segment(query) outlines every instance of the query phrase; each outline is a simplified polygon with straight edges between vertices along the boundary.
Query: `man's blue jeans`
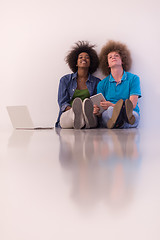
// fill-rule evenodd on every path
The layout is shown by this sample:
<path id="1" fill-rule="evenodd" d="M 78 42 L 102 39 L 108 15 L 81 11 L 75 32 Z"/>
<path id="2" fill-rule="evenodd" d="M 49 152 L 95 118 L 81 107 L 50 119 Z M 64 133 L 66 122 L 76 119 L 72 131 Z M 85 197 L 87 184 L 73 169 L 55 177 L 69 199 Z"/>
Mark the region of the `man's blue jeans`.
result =
<path id="1" fill-rule="evenodd" d="M 102 127 L 107 127 L 107 123 L 108 121 L 112 116 L 113 111 L 113 107 L 111 105 L 109 108 L 102 113 Z M 132 125 L 126 122 L 119 128 L 136 128 L 138 125 L 140 120 L 140 116 L 137 112 L 133 111 L 133 115 L 135 116 L 135 123 Z"/>

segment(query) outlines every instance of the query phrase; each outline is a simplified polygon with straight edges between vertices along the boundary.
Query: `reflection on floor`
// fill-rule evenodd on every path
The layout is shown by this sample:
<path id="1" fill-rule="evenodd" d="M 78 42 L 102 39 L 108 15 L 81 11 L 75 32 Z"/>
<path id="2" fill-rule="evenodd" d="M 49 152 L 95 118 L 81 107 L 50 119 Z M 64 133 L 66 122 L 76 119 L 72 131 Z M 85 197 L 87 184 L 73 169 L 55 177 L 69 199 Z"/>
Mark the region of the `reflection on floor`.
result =
<path id="1" fill-rule="evenodd" d="M 7 131 L 1 131 L 0 164 L 0 187 L 1 193 L 0 208 L 1 212 L 0 223 L 2 230 L 0 233 L 0 240 L 11 240 L 54 239 L 58 240 L 65 239 L 111 239 L 120 239 L 126 240 L 131 239 L 160 240 L 159 226 L 160 218 L 160 190 L 159 186 L 160 178 L 160 166 L 159 157 L 160 153 L 159 142 L 159 130 L 146 131 L 143 129 L 109 130 L 105 129 L 80 130 L 66 129 L 55 129 L 53 130 L 22 131 L 20 130 L 11 132 Z"/>
<path id="2" fill-rule="evenodd" d="M 131 198 L 134 186 L 134 181 L 137 177 L 137 173 L 141 162 L 137 147 L 138 139 L 137 131 L 123 131 L 123 134 L 119 134 L 119 130 L 109 131 L 107 135 L 104 130 L 94 131 L 81 131 L 65 130 L 63 129 L 58 132 L 60 139 L 60 150 L 59 159 L 62 167 L 72 175 L 72 191 L 71 195 L 76 198 L 81 203 L 90 207 L 97 202 L 102 201 L 108 202 L 114 209 L 126 204 Z"/>

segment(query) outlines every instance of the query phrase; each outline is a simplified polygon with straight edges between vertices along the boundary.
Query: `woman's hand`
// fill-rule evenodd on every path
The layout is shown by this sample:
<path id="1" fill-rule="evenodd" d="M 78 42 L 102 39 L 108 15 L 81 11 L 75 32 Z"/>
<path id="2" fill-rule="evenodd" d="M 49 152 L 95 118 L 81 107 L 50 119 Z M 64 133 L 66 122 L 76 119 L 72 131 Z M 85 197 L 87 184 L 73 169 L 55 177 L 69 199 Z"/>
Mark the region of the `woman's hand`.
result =
<path id="1" fill-rule="evenodd" d="M 69 107 L 68 105 L 65 109 L 65 111 L 67 111 L 71 109 L 70 105 Z"/>

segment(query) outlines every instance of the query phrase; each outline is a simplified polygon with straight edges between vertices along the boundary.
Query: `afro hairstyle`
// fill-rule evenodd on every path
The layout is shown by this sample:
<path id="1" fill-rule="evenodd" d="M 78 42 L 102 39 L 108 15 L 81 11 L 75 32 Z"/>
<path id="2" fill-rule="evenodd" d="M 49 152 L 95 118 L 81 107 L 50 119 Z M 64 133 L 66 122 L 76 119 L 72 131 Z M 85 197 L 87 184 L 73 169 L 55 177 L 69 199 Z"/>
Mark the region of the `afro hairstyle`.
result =
<path id="1" fill-rule="evenodd" d="M 130 52 L 125 44 L 111 40 L 110 39 L 102 48 L 99 56 L 100 62 L 100 68 L 102 72 L 105 76 L 107 76 L 109 75 L 111 71 L 108 64 L 108 54 L 112 52 L 116 52 L 119 53 L 120 56 L 122 61 L 122 66 L 125 71 L 129 71 L 131 67 L 132 61 L 131 57 Z"/>
<path id="2" fill-rule="evenodd" d="M 83 52 L 87 53 L 89 55 L 90 59 L 90 63 L 89 72 L 90 74 L 94 73 L 97 69 L 99 65 L 99 59 L 97 54 L 95 50 L 94 49 L 95 45 L 91 45 L 88 41 L 79 41 L 75 43 L 75 47 L 74 45 L 71 50 L 68 54 L 65 59 L 66 63 L 68 64 L 70 68 L 74 73 L 78 70 L 77 63 L 78 55 Z"/>

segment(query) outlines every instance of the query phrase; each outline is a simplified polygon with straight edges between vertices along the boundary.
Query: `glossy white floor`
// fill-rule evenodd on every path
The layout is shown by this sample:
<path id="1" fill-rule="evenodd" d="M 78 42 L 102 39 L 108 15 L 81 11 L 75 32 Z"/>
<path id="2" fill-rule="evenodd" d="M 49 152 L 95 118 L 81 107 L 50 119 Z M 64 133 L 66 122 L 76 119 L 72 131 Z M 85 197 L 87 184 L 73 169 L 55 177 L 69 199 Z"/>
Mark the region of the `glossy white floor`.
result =
<path id="1" fill-rule="evenodd" d="M 116 240 L 160 240 L 160 148 L 159 141 L 160 131 L 154 130 L 147 131 L 143 129 L 121 130 L 94 129 L 92 130 L 64 130 L 58 131 L 54 130 L 18 131 L 1 131 L 0 138 L 0 223 L 0 240 L 7 240 L 75 240 L 90 239 L 97 240 L 101 239 Z"/>

